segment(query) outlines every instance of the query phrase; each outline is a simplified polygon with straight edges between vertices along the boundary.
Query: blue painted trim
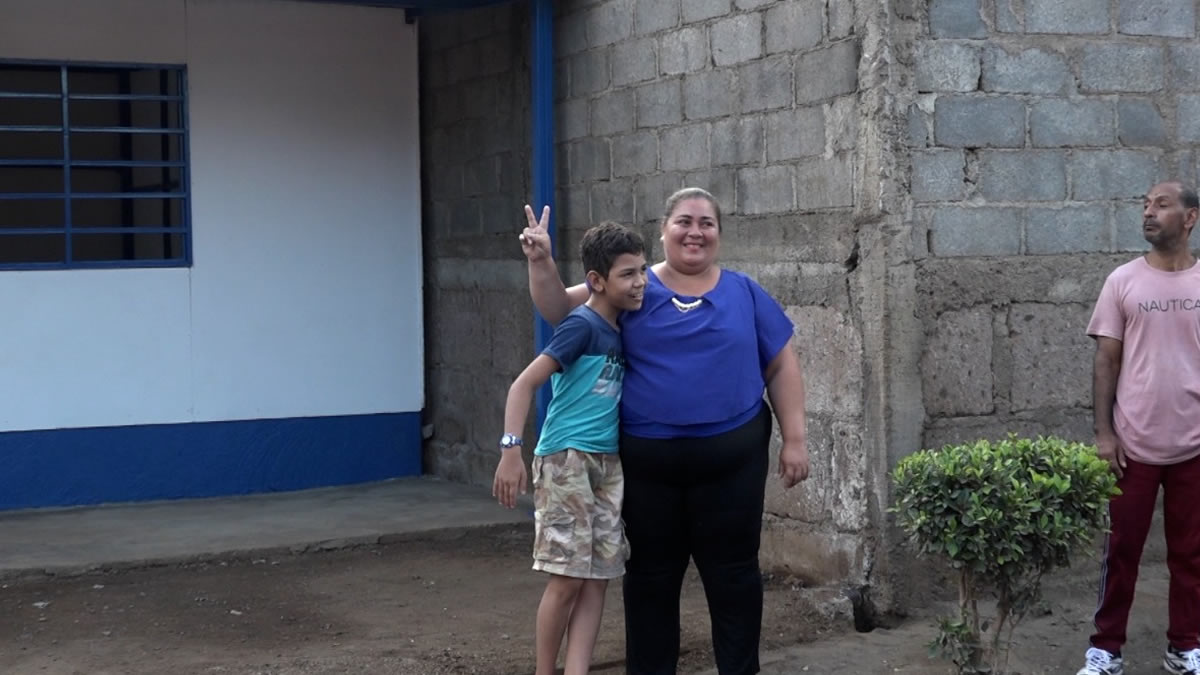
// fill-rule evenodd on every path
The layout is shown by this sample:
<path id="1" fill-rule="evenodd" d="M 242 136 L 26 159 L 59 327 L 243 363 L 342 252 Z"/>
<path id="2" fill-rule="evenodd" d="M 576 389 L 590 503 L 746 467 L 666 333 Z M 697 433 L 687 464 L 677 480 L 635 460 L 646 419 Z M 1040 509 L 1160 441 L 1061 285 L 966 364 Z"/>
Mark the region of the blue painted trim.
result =
<path id="1" fill-rule="evenodd" d="M 533 203 L 535 214 L 540 214 L 543 206 L 550 205 L 551 215 L 548 227 L 553 252 L 556 238 L 556 217 L 554 172 L 554 101 L 553 0 L 533 0 L 532 7 L 532 127 Z M 541 353 L 552 335 L 552 327 L 535 311 L 535 327 L 536 353 Z M 548 382 L 537 393 L 537 427 L 540 432 L 552 395 L 552 390 Z"/>
<path id="2" fill-rule="evenodd" d="M 420 412 L 385 414 L 11 432 L 0 433 L 0 510 L 151 500 L 210 497 L 291 490 L 366 482 L 421 474 Z"/>

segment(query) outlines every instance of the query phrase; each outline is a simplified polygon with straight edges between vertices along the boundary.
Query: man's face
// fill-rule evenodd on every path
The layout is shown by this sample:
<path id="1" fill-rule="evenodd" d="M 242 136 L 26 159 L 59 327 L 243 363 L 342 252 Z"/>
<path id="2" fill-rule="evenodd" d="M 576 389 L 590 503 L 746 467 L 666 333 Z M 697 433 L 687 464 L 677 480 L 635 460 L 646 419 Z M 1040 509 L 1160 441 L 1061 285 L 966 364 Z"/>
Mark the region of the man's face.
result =
<path id="1" fill-rule="evenodd" d="M 1156 248 L 1170 248 L 1175 244 L 1186 238 L 1195 222 L 1196 216 L 1196 209 L 1187 209 L 1182 203 L 1179 184 L 1174 183 L 1163 183 L 1153 187 L 1144 199 L 1143 218 L 1143 237 Z"/>

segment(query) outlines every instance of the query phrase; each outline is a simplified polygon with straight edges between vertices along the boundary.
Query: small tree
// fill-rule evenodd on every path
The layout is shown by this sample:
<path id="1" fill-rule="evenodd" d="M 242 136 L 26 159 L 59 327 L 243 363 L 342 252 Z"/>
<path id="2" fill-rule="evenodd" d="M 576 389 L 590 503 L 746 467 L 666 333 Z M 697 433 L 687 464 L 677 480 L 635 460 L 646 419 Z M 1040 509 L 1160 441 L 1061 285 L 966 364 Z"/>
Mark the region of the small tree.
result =
<path id="1" fill-rule="evenodd" d="M 1041 577 L 1055 568 L 1069 566 L 1071 554 L 1092 542 L 1095 535 L 1108 527 L 1108 501 L 1117 494 L 1116 481 L 1106 462 L 1097 457 L 1094 447 L 1053 437 L 1032 439 L 1011 436 L 999 442 L 986 441 L 921 451 L 902 460 L 893 472 L 895 505 L 890 509 L 921 555 L 943 555 L 958 572 L 958 615 L 939 620 L 939 635 L 930 646 L 933 651 L 954 661 L 960 673 L 1004 672 L 1015 627 L 1041 598 Z M 995 614 L 990 620 L 980 615 L 979 601 L 988 592 L 995 600 Z"/>

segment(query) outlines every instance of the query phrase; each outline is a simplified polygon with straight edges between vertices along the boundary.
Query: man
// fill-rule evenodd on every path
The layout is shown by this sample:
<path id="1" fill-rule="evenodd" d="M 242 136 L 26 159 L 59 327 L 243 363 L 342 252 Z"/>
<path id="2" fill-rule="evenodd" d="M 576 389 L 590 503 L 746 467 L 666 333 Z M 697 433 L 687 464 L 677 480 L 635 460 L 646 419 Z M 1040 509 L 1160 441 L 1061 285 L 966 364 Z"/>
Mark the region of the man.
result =
<path id="1" fill-rule="evenodd" d="M 1121 654 L 1141 556 L 1161 485 L 1164 492 L 1164 520 L 1170 578 L 1168 643 L 1162 666 L 1168 673 L 1200 675 L 1200 509 L 1194 507 L 1200 487 L 1200 266 L 1189 248 L 1189 238 L 1200 210 L 1195 191 L 1177 181 L 1155 185 L 1144 198 L 1143 235 L 1152 248 L 1146 255 L 1114 269 L 1105 282 L 1086 332 L 1096 340 L 1094 367 L 1094 423 L 1099 456 L 1109 462 L 1122 493 L 1110 502 L 1111 530 L 1106 543 L 1101 578 L 1100 598 L 1085 665 L 1076 675 L 1124 675 Z"/>

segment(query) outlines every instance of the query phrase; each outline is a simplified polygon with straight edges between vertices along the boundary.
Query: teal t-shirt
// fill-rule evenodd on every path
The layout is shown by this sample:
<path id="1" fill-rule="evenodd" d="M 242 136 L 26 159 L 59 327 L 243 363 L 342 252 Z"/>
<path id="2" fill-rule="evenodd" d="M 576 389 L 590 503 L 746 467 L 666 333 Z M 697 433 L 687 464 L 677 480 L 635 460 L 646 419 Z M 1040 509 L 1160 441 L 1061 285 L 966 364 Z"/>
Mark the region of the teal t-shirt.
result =
<path id="1" fill-rule="evenodd" d="M 550 341 L 542 352 L 559 363 L 560 371 L 551 376 L 553 396 L 534 455 L 542 456 L 568 449 L 599 453 L 615 453 L 618 449 L 619 404 L 625 367 L 620 333 L 602 317 L 585 304 L 572 311 L 557 327 Z"/>

